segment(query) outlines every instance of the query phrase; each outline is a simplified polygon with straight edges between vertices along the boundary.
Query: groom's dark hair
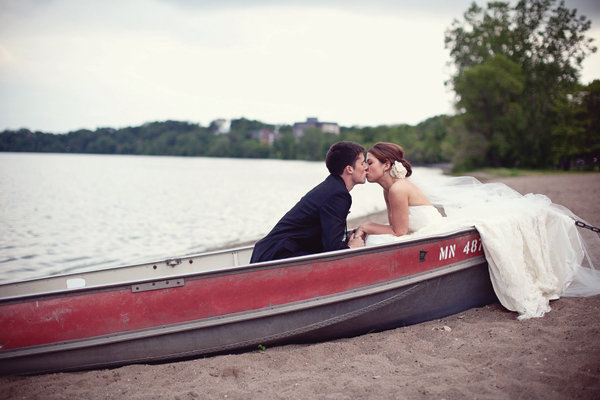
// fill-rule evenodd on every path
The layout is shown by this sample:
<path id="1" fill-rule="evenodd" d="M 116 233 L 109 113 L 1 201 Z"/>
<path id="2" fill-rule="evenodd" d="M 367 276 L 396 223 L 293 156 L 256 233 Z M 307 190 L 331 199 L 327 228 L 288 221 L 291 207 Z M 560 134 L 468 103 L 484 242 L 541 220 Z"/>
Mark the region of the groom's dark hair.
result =
<path id="1" fill-rule="evenodd" d="M 358 143 L 346 141 L 341 142 L 338 142 L 332 145 L 328 151 L 326 157 L 326 165 L 330 173 L 338 176 L 342 174 L 346 166 L 350 165 L 355 168 L 355 162 L 359 154 L 365 154 L 365 148 Z"/>

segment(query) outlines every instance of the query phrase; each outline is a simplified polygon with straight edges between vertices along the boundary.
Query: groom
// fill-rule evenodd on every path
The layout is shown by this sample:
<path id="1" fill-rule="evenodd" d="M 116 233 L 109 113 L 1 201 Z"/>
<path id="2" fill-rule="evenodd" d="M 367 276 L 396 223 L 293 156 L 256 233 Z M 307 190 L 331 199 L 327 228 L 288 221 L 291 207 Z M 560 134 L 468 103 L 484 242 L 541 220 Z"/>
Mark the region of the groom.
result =
<path id="1" fill-rule="evenodd" d="M 310 191 L 290 210 L 284 215 L 267 236 L 256 243 L 251 259 L 251 263 L 280 259 L 335 250 L 364 246 L 364 240 L 359 236 L 352 234 L 346 244 L 344 238 L 346 231 L 346 220 L 352 201 L 350 192 L 356 184 L 365 184 L 367 167 L 364 158 L 365 149 L 359 144 L 352 142 L 338 142 L 331 146 L 326 156 L 326 165 L 330 174 L 325 180 Z"/>

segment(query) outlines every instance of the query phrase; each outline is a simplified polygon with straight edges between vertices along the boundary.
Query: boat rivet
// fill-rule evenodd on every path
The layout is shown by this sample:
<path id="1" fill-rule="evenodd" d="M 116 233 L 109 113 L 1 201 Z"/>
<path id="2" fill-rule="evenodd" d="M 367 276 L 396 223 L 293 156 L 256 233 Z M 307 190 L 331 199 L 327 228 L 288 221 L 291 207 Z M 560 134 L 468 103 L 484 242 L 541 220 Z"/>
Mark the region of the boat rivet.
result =
<path id="1" fill-rule="evenodd" d="M 191 260 L 190 258 L 189 263 L 192 264 L 193 262 L 192 258 Z"/>
<path id="2" fill-rule="evenodd" d="M 169 283 L 168 279 L 165 283 L 167 286 Z"/>
<path id="3" fill-rule="evenodd" d="M 157 267 L 156 264 L 155 266 L 154 264 L 153 269 L 155 269 L 156 271 Z"/>

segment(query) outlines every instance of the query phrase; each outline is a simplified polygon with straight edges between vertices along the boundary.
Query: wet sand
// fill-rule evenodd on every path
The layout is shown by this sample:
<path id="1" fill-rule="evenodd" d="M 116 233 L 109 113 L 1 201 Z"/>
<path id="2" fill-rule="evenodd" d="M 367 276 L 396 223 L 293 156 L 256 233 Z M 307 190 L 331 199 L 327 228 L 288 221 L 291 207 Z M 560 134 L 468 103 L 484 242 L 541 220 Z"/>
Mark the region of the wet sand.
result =
<path id="1" fill-rule="evenodd" d="M 515 313 L 509 312 L 497 304 L 471 310 L 439 320 L 368 335 L 309 345 L 291 345 L 234 355 L 225 355 L 157 365 L 134 365 L 113 369 L 23 377 L 0 377 L 0 399 L 102 399 L 113 398 L 146 399 L 462 399 L 600 399 L 600 296 L 586 298 L 562 298 L 551 303 L 552 310 L 542 318 L 518 321 Z M 556 203 L 564 205 L 594 226 L 600 226 L 600 174 L 560 174 L 556 175 L 495 179 L 487 176 L 478 176 L 482 181 L 502 181 L 522 193 L 544 193 Z M 370 218 L 385 218 L 383 212 Z"/>

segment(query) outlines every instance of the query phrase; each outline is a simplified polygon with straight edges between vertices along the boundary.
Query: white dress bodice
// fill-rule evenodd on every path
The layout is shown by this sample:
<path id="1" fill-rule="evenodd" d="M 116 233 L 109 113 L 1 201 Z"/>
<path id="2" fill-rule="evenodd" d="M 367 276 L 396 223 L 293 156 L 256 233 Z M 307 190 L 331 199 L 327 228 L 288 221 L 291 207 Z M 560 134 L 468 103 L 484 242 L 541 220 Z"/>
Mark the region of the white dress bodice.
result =
<path id="1" fill-rule="evenodd" d="M 443 224 L 443 218 L 439 211 L 432 205 L 425 205 L 421 206 L 409 206 L 409 216 L 408 235 L 396 236 L 390 234 L 368 235 L 366 239 L 366 245 L 369 246 L 396 241 L 405 240 L 411 237 L 411 235 L 425 228 L 429 228 L 433 229 L 437 226 Z"/>
<path id="2" fill-rule="evenodd" d="M 418 231 L 428 226 L 432 225 L 439 224 L 443 221 L 442 218 L 443 218 L 439 211 L 433 206 L 429 205 L 425 205 L 421 206 L 409 206 L 409 217 L 408 234 L 413 233 Z"/>

